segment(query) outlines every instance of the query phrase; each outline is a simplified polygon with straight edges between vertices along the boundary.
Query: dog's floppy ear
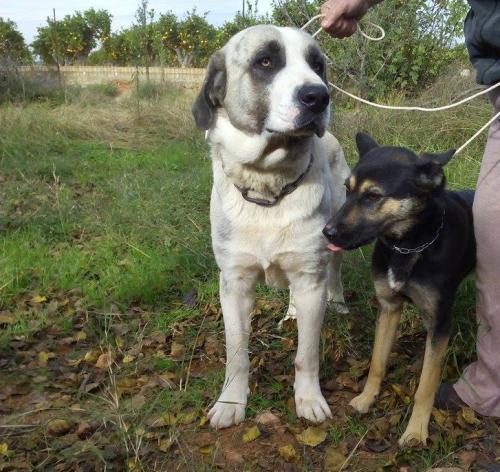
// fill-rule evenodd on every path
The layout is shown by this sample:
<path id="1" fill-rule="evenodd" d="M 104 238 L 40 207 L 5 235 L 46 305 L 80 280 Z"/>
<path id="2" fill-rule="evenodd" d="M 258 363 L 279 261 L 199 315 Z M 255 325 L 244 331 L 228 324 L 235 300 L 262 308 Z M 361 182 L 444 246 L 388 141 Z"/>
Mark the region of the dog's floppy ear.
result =
<path id="1" fill-rule="evenodd" d="M 197 127 L 202 130 L 208 130 L 212 125 L 216 108 L 221 106 L 225 96 L 226 88 L 226 76 L 225 57 L 223 52 L 219 51 L 213 54 L 209 62 L 206 74 L 202 88 L 192 107 L 192 111 Z"/>
<path id="2" fill-rule="evenodd" d="M 365 133 L 357 133 L 356 138 L 356 142 L 360 158 L 362 157 L 370 151 L 375 148 L 379 147 L 378 143 L 369 135 Z"/>
<path id="3" fill-rule="evenodd" d="M 416 174 L 415 181 L 418 186 L 428 190 L 432 190 L 440 187 L 444 185 L 445 179 L 443 168 L 455 154 L 455 150 L 450 150 L 443 153 L 437 154 L 426 153 L 422 154 L 416 166 Z"/>

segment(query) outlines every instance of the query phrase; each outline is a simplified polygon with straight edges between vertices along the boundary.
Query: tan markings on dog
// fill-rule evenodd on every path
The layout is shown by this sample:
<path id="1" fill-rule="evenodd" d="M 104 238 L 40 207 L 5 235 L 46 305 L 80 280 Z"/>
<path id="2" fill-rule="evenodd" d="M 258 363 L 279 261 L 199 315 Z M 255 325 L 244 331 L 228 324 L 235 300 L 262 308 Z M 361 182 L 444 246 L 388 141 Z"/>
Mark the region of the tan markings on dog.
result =
<path id="1" fill-rule="evenodd" d="M 434 342 L 432 338 L 432 331 L 428 331 L 423 366 L 418 388 L 415 397 L 415 403 L 410 420 L 405 432 L 399 441 L 401 445 L 409 444 L 416 442 L 425 444 L 428 437 L 428 425 L 434 403 L 434 399 L 440 380 L 443 362 L 448 344 L 449 337 L 440 338 Z"/>
<path id="2" fill-rule="evenodd" d="M 349 187 L 351 191 L 355 188 L 356 184 L 356 178 L 354 174 L 352 174 L 349 179 Z"/>
<path id="3" fill-rule="evenodd" d="M 379 210 L 379 212 L 385 215 L 395 216 L 399 218 L 403 218 L 413 213 L 415 206 L 415 199 L 411 198 L 398 199 L 392 198 L 386 198 L 383 202 Z"/>
<path id="4" fill-rule="evenodd" d="M 438 308 L 439 300 L 439 292 L 431 287 L 411 282 L 405 291 L 412 301 L 418 308 L 425 326 L 427 330 L 433 330 L 435 323 L 435 314 Z"/>
<path id="5" fill-rule="evenodd" d="M 362 413 L 366 413 L 375 400 L 380 391 L 381 383 L 385 375 L 388 360 L 396 334 L 401 315 L 403 304 L 403 299 L 392 291 L 384 278 L 379 278 L 374 281 L 378 300 L 380 305 L 380 309 L 375 334 L 375 338 L 369 373 L 363 392 L 350 403 L 356 410 Z"/>
<path id="6" fill-rule="evenodd" d="M 359 221 L 363 215 L 363 211 L 358 207 L 360 206 L 355 205 L 355 206 L 351 208 L 349 212 L 344 218 L 344 223 L 347 227 L 351 227 L 356 225 Z"/>
<path id="7" fill-rule="evenodd" d="M 359 193 L 361 194 L 369 190 L 374 191 L 378 191 L 379 193 L 383 193 L 377 183 L 371 180 L 367 179 L 361 182 L 359 188 Z"/>

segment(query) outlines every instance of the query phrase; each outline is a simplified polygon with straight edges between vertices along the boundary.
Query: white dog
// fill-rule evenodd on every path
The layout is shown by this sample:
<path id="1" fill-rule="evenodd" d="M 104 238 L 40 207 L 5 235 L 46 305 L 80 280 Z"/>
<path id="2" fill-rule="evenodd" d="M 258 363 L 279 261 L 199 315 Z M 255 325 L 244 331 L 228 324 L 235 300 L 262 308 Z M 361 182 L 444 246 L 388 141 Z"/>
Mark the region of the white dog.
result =
<path id="1" fill-rule="evenodd" d="M 307 34 L 295 29 L 270 26 L 256 26 L 240 32 L 211 58 L 202 89 L 193 107 L 193 112 L 198 128 L 208 131 L 214 179 L 211 201 L 211 227 L 213 248 L 220 271 L 220 296 L 225 325 L 227 356 L 225 381 L 221 395 L 209 414 L 212 426 L 221 428 L 240 423 L 244 419 L 248 393 L 249 366 L 248 345 L 256 282 L 263 279 L 271 287 L 290 287 L 292 297 L 288 315 L 298 319 L 298 347 L 295 362 L 295 399 L 297 415 L 319 423 L 332 414 L 321 392 L 319 381 L 319 338 L 327 300 L 333 301 L 341 311 L 346 311 L 340 275 L 340 257 L 327 251 L 322 229 L 345 200 L 344 180 L 350 174 L 341 147 L 333 136 L 325 133 L 330 116 L 325 59 L 316 42 Z"/>

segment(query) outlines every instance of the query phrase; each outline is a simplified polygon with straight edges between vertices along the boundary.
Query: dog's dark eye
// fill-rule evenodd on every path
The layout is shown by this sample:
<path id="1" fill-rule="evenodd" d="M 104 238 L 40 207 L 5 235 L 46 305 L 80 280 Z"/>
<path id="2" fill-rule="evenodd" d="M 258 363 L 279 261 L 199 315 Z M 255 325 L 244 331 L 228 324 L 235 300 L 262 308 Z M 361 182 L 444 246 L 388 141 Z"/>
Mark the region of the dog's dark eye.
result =
<path id="1" fill-rule="evenodd" d="M 272 67 L 273 63 L 271 59 L 272 58 L 266 57 L 259 59 L 257 63 L 260 67 L 267 69 Z"/>
<path id="2" fill-rule="evenodd" d="M 377 193 L 367 193 L 363 195 L 363 199 L 368 202 L 373 203 L 379 201 L 382 197 L 383 196 Z"/>

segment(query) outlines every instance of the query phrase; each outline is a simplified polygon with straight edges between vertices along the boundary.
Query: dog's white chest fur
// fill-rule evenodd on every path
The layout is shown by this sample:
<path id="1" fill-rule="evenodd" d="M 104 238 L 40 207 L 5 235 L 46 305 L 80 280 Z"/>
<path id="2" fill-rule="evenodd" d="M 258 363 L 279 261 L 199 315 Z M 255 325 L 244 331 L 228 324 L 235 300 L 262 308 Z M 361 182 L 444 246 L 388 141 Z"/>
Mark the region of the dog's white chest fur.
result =
<path id="1" fill-rule="evenodd" d="M 400 280 L 397 280 L 392 268 L 389 268 L 387 273 L 388 283 L 391 289 L 395 291 L 400 291 L 403 287 L 404 286 L 404 282 Z"/>

